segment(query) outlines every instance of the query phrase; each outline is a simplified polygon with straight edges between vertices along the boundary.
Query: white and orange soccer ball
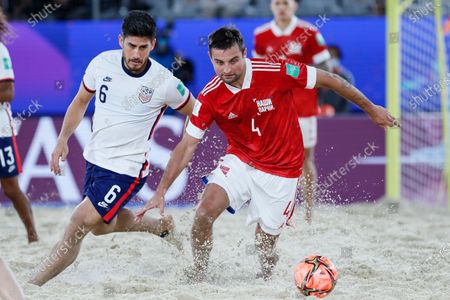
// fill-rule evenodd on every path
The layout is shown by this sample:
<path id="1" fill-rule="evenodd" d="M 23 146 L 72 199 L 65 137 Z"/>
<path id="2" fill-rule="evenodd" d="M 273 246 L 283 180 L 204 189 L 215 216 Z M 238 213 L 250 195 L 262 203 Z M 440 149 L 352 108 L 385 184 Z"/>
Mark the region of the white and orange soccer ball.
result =
<path id="1" fill-rule="evenodd" d="M 295 284 L 302 294 L 306 296 L 314 296 L 318 298 L 324 298 L 333 290 L 336 284 L 338 275 L 337 271 L 333 263 L 325 257 L 313 255 L 307 257 L 295 266 Z"/>

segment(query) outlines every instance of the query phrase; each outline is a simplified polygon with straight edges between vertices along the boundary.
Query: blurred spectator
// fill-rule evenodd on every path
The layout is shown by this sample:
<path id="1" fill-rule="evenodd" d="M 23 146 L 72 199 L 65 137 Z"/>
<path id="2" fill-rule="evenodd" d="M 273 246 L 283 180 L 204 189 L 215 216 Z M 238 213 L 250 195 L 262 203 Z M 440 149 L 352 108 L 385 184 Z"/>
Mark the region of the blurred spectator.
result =
<path id="1" fill-rule="evenodd" d="M 176 60 L 181 63 L 174 69 L 174 75 L 184 83 L 189 89 L 189 90 L 193 91 L 193 87 L 192 85 L 194 81 L 194 75 L 195 69 L 193 61 L 191 59 L 184 57 L 178 54 Z"/>
<path id="2" fill-rule="evenodd" d="M 373 14 L 381 16 L 384 16 L 386 13 L 386 4 L 385 0 L 376 0 L 374 4 L 372 6 L 372 10 Z"/>
<path id="3" fill-rule="evenodd" d="M 337 114 L 341 114 L 350 112 L 351 104 L 344 98 L 330 90 L 326 89 L 322 89 L 319 96 L 319 102 L 321 106 L 328 107 L 325 105 L 331 105 L 334 109 Z M 350 83 L 354 85 L 354 77 L 352 73 L 346 68 L 342 65 L 341 61 L 342 57 L 342 52 L 339 46 L 333 45 L 329 45 L 328 49 L 331 55 L 331 59 L 329 60 L 329 64 L 333 73 L 337 74 L 346 80 Z"/>
<path id="4" fill-rule="evenodd" d="M 170 40 L 173 27 L 173 22 L 167 22 L 166 26 L 158 32 L 156 45 L 155 49 L 151 52 L 150 56 L 161 64 L 173 73 L 176 78 L 180 79 L 192 92 L 192 86 L 194 79 L 194 65 L 193 61 L 185 57 L 181 54 L 176 52 L 171 46 Z M 166 114 L 174 114 L 175 112 L 169 108 L 166 112 Z"/>
<path id="5" fill-rule="evenodd" d="M 216 18 L 243 17 L 247 16 L 254 17 L 267 17 L 271 15 L 267 0 L 56 0 L 52 1 L 30 0 L 3 0 L 3 5 L 12 19 L 28 19 L 32 13 L 36 13 L 42 10 L 45 5 L 58 3 L 63 4 L 61 8 L 49 17 L 49 19 L 82 19 L 91 18 L 110 19 L 119 18 L 130 10 L 137 9 L 144 10 L 159 18 Z M 312 15 L 316 16 L 320 14 L 335 15 L 363 15 L 372 14 L 383 15 L 385 11 L 385 0 L 304 0 L 301 4 L 302 15 Z"/>
<path id="6" fill-rule="evenodd" d="M 168 22 L 165 28 L 159 31 L 157 35 L 157 40 L 155 49 L 151 53 L 151 57 L 156 60 L 165 67 L 170 70 L 174 67 L 172 65 L 175 60 L 175 52 L 170 45 L 170 41 L 171 31 L 173 27 L 173 23 Z"/>

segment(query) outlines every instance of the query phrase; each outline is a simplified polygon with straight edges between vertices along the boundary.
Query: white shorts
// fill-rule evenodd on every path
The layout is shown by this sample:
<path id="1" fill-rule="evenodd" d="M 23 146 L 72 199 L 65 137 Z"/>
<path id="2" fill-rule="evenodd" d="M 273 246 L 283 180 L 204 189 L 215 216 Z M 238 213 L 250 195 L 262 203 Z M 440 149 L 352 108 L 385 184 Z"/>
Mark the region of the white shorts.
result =
<path id="1" fill-rule="evenodd" d="M 247 225 L 254 223 L 259 223 L 263 231 L 271 235 L 279 235 L 284 225 L 288 223 L 293 213 L 295 205 L 295 198 L 298 178 L 287 178 L 274 175 L 258 170 L 241 161 L 237 156 L 228 154 L 221 158 L 218 166 L 208 177 L 208 184 L 214 183 L 222 187 L 228 195 L 230 207 L 234 210 L 240 209 L 246 202 L 250 201 L 248 210 Z"/>
<path id="2" fill-rule="evenodd" d="M 299 122 L 302 133 L 303 139 L 304 148 L 314 148 L 317 143 L 317 117 L 315 116 L 311 116 L 313 117 L 299 118 Z"/>

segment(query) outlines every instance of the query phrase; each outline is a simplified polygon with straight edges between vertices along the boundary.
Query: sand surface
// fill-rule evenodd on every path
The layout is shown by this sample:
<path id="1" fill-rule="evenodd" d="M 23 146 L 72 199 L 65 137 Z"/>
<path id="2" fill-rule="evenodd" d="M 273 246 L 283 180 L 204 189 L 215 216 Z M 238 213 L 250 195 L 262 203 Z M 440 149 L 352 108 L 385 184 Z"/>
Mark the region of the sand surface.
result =
<path id="1" fill-rule="evenodd" d="M 166 211 L 174 215 L 180 232 L 185 234 L 184 243 L 186 251 L 181 253 L 157 237 L 141 233 L 120 233 L 97 237 L 90 235 L 86 238 L 77 261 L 64 272 L 41 288 L 26 283 L 32 271 L 60 237 L 69 218 L 72 208 L 35 207 L 35 214 L 41 239 L 39 243 L 28 246 L 21 224 L 13 209 L 4 207 L 0 209 L 0 254 L 10 266 L 21 284 L 28 299 L 237 299 L 304 299 L 296 290 L 293 281 L 293 268 L 298 261 L 310 254 L 324 255 L 334 262 L 339 272 L 339 278 L 335 291 L 326 299 L 450 299 L 450 215 L 449 210 L 402 204 L 398 211 L 383 204 L 360 204 L 348 206 L 322 206 L 316 209 L 312 226 L 303 222 L 303 209 L 297 209 L 293 220 L 294 228 L 285 228 L 278 245 L 280 260 L 272 280 L 268 282 L 255 278 L 258 264 L 253 245 L 254 226 L 245 226 L 246 210 L 241 210 L 235 215 L 224 213 L 215 224 L 215 243 L 207 282 L 199 284 L 188 284 L 183 271 L 192 263 L 188 235 L 193 219 L 193 208 L 170 208 Z"/>

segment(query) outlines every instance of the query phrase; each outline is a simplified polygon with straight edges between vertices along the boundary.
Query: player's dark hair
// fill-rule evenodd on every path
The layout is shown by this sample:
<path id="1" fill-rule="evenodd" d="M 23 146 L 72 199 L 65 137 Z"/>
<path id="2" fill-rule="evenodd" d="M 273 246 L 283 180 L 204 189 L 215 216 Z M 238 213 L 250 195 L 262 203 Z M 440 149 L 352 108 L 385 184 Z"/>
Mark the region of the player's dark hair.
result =
<path id="1" fill-rule="evenodd" d="M 131 10 L 126 16 L 123 21 L 122 26 L 122 33 L 124 37 L 128 36 L 147 37 L 151 39 L 155 39 L 157 30 L 156 24 L 152 16 L 147 13 L 143 11 L 135 10 Z"/>
<path id="2" fill-rule="evenodd" d="M 343 58 L 343 55 L 340 47 L 336 45 L 332 44 L 331 43 L 328 47 L 329 50 L 334 50 L 338 58 L 341 59 Z"/>
<path id="3" fill-rule="evenodd" d="M 10 29 L 8 25 L 7 19 L 1 8 L 0 9 L 0 42 L 4 42 L 6 36 L 10 35 Z"/>
<path id="4" fill-rule="evenodd" d="M 224 26 L 213 32 L 208 36 L 208 45 L 210 53 L 212 49 L 216 49 L 225 50 L 237 45 L 242 52 L 245 50 L 244 40 L 239 30 L 235 28 L 227 26 Z"/>

